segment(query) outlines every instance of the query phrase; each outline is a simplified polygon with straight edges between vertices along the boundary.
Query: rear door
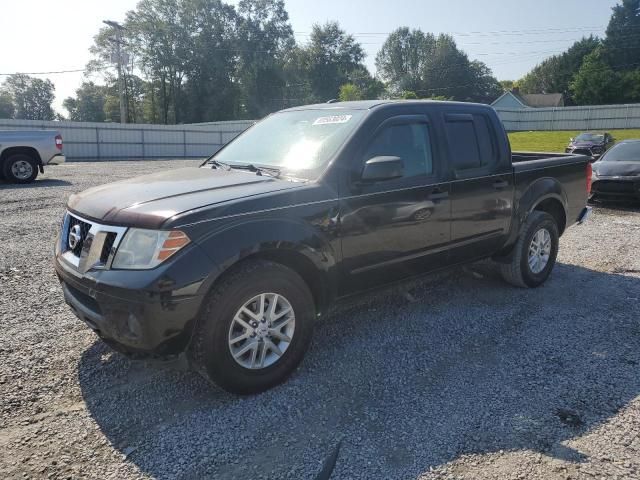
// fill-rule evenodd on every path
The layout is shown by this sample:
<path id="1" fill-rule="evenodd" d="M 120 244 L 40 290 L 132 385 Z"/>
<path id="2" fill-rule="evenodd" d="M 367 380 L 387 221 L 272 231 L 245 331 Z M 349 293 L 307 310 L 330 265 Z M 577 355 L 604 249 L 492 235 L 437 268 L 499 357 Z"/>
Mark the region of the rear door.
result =
<path id="1" fill-rule="evenodd" d="M 366 141 L 353 162 L 352 177 L 347 194 L 341 200 L 341 227 L 344 273 L 343 294 L 410 276 L 446 264 L 446 247 L 450 239 L 449 224 L 450 212 L 449 183 L 443 179 L 447 175 L 440 160 L 441 156 L 434 141 L 434 135 L 427 115 L 396 115 L 382 121 Z M 367 160 L 379 156 L 396 156 L 401 158 L 404 164 L 403 178 L 363 184 L 359 176 Z"/>
<path id="2" fill-rule="evenodd" d="M 453 263 L 482 257 L 494 253 L 501 248 L 509 230 L 513 207 L 514 181 L 509 155 L 498 145 L 498 136 L 490 117 L 479 111 L 478 113 L 445 113 L 444 118 L 444 126 L 452 179 L 451 190 L 452 213 L 451 232 L 452 249 L 451 254 Z"/>

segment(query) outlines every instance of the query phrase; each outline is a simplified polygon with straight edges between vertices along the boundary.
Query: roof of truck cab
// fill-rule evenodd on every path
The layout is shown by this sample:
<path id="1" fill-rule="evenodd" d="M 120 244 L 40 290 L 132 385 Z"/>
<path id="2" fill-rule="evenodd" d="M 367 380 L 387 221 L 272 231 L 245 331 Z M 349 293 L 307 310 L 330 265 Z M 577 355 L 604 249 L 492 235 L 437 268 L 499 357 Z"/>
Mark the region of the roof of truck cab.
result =
<path id="1" fill-rule="evenodd" d="M 415 105 L 434 104 L 456 106 L 475 106 L 488 107 L 488 105 L 472 103 L 448 101 L 428 100 L 365 100 L 361 101 L 338 102 L 304 105 L 282 110 L 284 112 L 306 110 L 370 110 L 381 106 L 394 104 Z"/>

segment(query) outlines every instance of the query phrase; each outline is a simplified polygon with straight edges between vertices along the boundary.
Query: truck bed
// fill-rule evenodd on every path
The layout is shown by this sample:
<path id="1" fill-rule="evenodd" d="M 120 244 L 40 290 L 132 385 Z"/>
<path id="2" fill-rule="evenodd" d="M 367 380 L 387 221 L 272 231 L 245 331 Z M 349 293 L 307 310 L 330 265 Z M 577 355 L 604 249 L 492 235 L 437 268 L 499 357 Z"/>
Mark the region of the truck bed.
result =
<path id="1" fill-rule="evenodd" d="M 587 177 L 585 170 L 590 162 L 591 158 L 587 156 L 561 153 L 513 152 L 512 157 L 513 170 L 515 178 L 516 199 L 520 198 L 521 192 L 527 192 L 536 196 L 542 195 L 542 191 L 548 192 L 553 191 L 559 196 L 565 198 L 565 204 L 567 219 L 567 226 L 574 224 L 587 201 L 587 186 L 584 181 Z"/>
<path id="2" fill-rule="evenodd" d="M 590 160 L 589 156 L 560 153 L 528 152 L 512 152 L 512 164 L 516 173 L 542 168 L 575 164 L 587 164 Z"/>

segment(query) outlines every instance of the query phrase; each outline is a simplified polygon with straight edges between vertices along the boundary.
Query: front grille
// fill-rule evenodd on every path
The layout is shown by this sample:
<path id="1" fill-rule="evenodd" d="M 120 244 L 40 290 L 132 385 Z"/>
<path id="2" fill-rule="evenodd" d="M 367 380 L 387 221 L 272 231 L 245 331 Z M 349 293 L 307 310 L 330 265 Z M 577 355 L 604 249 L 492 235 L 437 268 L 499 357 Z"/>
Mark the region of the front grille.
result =
<path id="1" fill-rule="evenodd" d="M 113 232 L 107 233 L 100 257 L 100 263 L 104 265 L 107 263 L 111 254 L 117 237 L 117 233 Z"/>
<path id="2" fill-rule="evenodd" d="M 609 180 L 601 180 L 593 183 L 593 190 L 596 192 L 609 193 L 630 194 L 634 194 L 634 184 L 631 182 L 625 182 Z"/>
<path id="3" fill-rule="evenodd" d="M 66 248 L 72 251 L 74 255 L 79 257 L 82 251 L 83 246 L 86 239 L 91 228 L 91 224 L 90 224 L 70 215 L 68 229 L 66 233 L 67 243 Z M 72 248 L 68 240 L 70 232 L 77 224 L 80 228 L 80 234 L 81 238 L 79 242 Z"/>

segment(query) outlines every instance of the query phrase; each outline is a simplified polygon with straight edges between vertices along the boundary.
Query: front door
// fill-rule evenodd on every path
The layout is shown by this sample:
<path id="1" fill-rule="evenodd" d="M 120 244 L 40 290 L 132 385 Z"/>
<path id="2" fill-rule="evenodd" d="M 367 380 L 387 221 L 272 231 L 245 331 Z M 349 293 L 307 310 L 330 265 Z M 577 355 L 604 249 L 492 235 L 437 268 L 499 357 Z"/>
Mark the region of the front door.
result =
<path id="1" fill-rule="evenodd" d="M 450 239 L 449 224 L 450 216 L 449 183 L 443 180 L 443 167 L 437 159 L 428 118 L 421 115 L 391 117 L 381 124 L 356 158 L 355 165 L 356 178 L 351 183 L 349 192 L 341 200 L 340 230 L 341 234 L 344 271 L 341 293 L 345 294 L 420 273 L 446 264 L 446 246 Z M 365 162 L 373 157 L 392 156 L 401 158 L 403 162 L 403 177 L 395 179 L 370 183 L 360 181 L 357 172 L 361 172 Z"/>

